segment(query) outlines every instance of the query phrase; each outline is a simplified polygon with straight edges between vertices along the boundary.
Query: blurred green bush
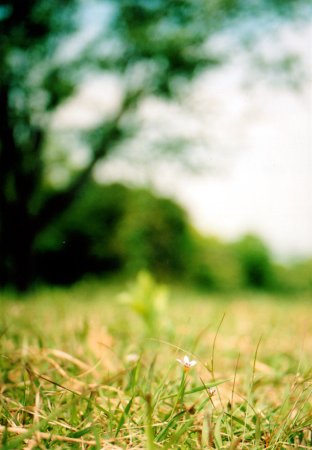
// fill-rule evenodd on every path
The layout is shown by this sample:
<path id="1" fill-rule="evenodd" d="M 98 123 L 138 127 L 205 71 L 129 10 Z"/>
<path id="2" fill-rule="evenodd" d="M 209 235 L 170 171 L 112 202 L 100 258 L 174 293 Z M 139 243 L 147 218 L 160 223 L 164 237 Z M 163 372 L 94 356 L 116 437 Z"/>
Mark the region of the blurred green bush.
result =
<path id="1" fill-rule="evenodd" d="M 240 264 L 243 275 L 243 285 L 249 288 L 254 288 L 267 289 L 272 287 L 273 283 L 273 267 L 270 252 L 264 242 L 258 237 L 248 233 L 232 245 L 236 260 Z"/>
<path id="2" fill-rule="evenodd" d="M 35 246 L 36 273 L 39 280 L 51 283 L 71 283 L 86 274 L 108 274 L 121 271 L 127 275 L 132 275 L 143 269 L 151 271 L 160 278 L 170 278 L 187 273 L 193 245 L 187 216 L 184 210 L 173 201 L 165 198 L 160 198 L 143 189 L 130 189 L 120 184 L 100 185 L 94 183 L 84 190 L 71 207 L 38 236 Z"/>
<path id="3" fill-rule="evenodd" d="M 236 291 L 244 287 L 244 276 L 241 265 L 232 247 L 215 237 L 205 237 L 195 234 L 194 237 L 196 244 L 196 250 L 193 256 L 193 263 L 190 269 L 192 280 L 200 287 L 211 290 Z"/>
<path id="4" fill-rule="evenodd" d="M 38 236 L 35 245 L 35 271 L 38 283 L 71 284 L 86 275 L 102 276 L 106 275 L 119 274 L 132 277 L 142 270 L 147 270 L 160 280 L 185 282 L 209 290 L 231 292 L 246 289 L 270 290 L 287 293 L 312 291 L 312 259 L 287 266 L 279 265 L 274 262 L 267 246 L 259 237 L 249 234 L 232 243 L 226 243 L 215 237 L 203 236 L 190 225 L 189 219 L 184 209 L 172 200 L 160 197 L 145 189 L 131 188 L 121 184 L 101 185 L 92 182 L 86 187 L 72 205 Z"/>
<path id="5" fill-rule="evenodd" d="M 290 265 L 285 266 L 283 265 L 276 265 L 274 268 L 274 287 L 276 291 L 284 293 L 294 293 L 298 292 L 303 293 L 312 293 L 312 259 L 308 259 L 300 262 L 296 262 Z"/>

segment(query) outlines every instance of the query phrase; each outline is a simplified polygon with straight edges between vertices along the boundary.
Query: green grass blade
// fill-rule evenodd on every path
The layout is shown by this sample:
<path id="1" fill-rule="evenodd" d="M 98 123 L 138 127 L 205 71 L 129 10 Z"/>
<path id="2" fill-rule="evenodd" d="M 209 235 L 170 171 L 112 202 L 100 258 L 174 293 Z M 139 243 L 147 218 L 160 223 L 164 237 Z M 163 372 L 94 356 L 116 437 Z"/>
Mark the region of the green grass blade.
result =
<path id="1" fill-rule="evenodd" d="M 117 437 L 120 431 L 120 430 L 124 424 L 126 419 L 129 414 L 130 409 L 132 404 L 133 398 L 133 396 L 129 401 L 125 408 L 123 413 L 119 421 L 115 435 L 115 437 Z"/>
<path id="2" fill-rule="evenodd" d="M 221 427 L 223 415 L 221 414 L 218 418 L 215 425 L 214 435 L 215 439 L 215 443 L 218 449 L 221 449 L 223 445 L 222 441 L 221 432 Z"/>
<path id="3" fill-rule="evenodd" d="M 228 381 L 230 381 L 230 379 L 224 379 L 226 380 L 216 381 L 218 382 L 209 383 L 204 385 L 198 386 L 188 391 L 185 391 L 183 396 L 192 394 L 215 387 Z M 175 397 L 175 396 L 179 395 L 179 392 L 174 393 L 163 397 L 162 396 L 160 400 L 164 400 Z"/>
<path id="4" fill-rule="evenodd" d="M 77 438 L 79 438 L 92 431 L 93 431 L 94 428 L 92 427 L 87 427 L 83 429 L 76 432 L 73 432 L 68 435 L 68 437 Z"/>
<path id="5" fill-rule="evenodd" d="M 166 438 L 167 434 L 170 430 L 173 425 L 177 420 L 178 418 L 184 414 L 185 414 L 185 411 L 181 411 L 175 415 L 168 423 L 164 429 L 156 436 L 156 442 L 161 442 L 162 440 Z"/>

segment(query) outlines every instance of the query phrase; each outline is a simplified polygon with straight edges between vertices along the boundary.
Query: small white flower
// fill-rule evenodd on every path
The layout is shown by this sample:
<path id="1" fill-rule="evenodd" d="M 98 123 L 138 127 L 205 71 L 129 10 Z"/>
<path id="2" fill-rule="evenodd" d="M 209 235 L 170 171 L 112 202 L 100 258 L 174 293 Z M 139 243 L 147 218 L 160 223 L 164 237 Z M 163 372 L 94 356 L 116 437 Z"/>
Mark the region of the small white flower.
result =
<path id="1" fill-rule="evenodd" d="M 185 355 L 183 359 L 184 360 L 178 359 L 177 360 L 183 367 L 185 371 L 187 371 L 191 368 L 195 366 L 197 363 L 197 361 L 193 360 L 191 361 L 187 355 Z"/>
<path id="2" fill-rule="evenodd" d="M 130 363 L 134 363 L 138 361 L 140 358 L 140 356 L 136 353 L 131 353 L 127 355 L 126 354 L 126 358 L 125 356 L 126 361 Z"/>
<path id="3" fill-rule="evenodd" d="M 212 388 L 208 388 L 208 392 L 210 396 L 211 397 L 215 395 L 217 391 L 216 387 L 210 387 Z"/>

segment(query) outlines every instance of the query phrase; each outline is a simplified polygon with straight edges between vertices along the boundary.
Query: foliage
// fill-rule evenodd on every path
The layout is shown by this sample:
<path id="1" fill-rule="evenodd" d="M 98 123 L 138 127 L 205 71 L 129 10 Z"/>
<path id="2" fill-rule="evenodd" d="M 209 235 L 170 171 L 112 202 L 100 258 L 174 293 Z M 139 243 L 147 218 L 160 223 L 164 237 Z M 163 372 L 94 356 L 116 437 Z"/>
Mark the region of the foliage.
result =
<path id="1" fill-rule="evenodd" d="M 39 226 L 39 211 L 44 201 L 42 188 L 43 158 L 43 149 L 48 122 L 50 117 L 49 113 L 73 93 L 75 82 L 75 63 L 70 66 L 65 62 L 61 65 L 55 57 L 55 53 L 65 36 L 76 27 L 75 13 L 76 0 L 58 1 L 51 2 L 44 0 L 27 1 L 20 3 L 10 0 L 0 4 L 0 32 L 2 37 L 0 47 L 1 76 L 0 81 L 0 112 L 1 116 L 0 141 L 0 242 L 1 249 L 0 268 L 0 286 L 11 282 L 21 289 L 29 284 L 32 263 L 31 252 L 33 240 Z"/>
<path id="2" fill-rule="evenodd" d="M 128 275 L 135 275 L 140 269 L 148 269 L 163 278 L 172 278 L 187 272 L 192 244 L 187 215 L 177 204 L 170 200 L 158 197 L 143 189 L 131 189 L 119 184 L 103 186 L 94 183 L 85 188 L 72 205 L 52 226 L 47 228 L 38 236 L 35 245 L 36 272 L 41 279 L 51 283 L 67 283 L 75 281 L 87 273 L 102 274 L 122 271 Z"/>
<path id="3" fill-rule="evenodd" d="M 193 236 L 194 241 L 192 265 L 189 271 L 189 278 L 199 286 L 206 289 L 229 292 L 250 289 L 273 291 L 289 294 L 308 292 L 312 292 L 312 270 L 311 259 L 304 260 L 287 264 L 276 263 L 267 246 L 258 236 L 249 234 L 234 242 L 226 243 L 217 238 L 200 236 L 197 231 Z"/>
<path id="4" fill-rule="evenodd" d="M 161 324 L 164 320 L 166 316 L 166 312 L 169 293 L 168 288 L 164 285 L 157 284 L 156 282 L 150 273 L 145 271 L 140 271 L 137 276 L 135 283 L 126 291 L 121 294 L 120 299 L 122 303 L 129 306 L 138 316 L 142 318 L 150 335 L 155 335 L 155 333 L 161 331 Z"/>
<path id="5" fill-rule="evenodd" d="M 193 280 L 201 287 L 212 290 L 231 291 L 235 291 L 244 287 L 244 274 L 242 266 L 231 246 L 214 237 L 204 237 L 196 235 L 197 251 L 193 262 L 191 271 Z"/>
<path id="6" fill-rule="evenodd" d="M 186 212 L 172 200 L 160 197 L 144 189 L 130 188 L 121 184 L 103 185 L 91 183 L 84 188 L 68 210 L 59 216 L 57 220 L 38 235 L 34 247 L 37 281 L 50 283 L 65 284 L 73 283 L 88 274 L 95 276 L 122 274 L 128 278 L 135 276 L 142 270 L 147 270 L 158 279 L 165 281 L 177 281 L 196 285 L 205 290 L 231 292 L 246 289 L 256 289 L 273 290 L 292 293 L 302 291 L 311 291 L 311 261 L 309 260 L 287 266 L 277 265 L 264 242 L 255 235 L 247 235 L 233 243 L 226 243 L 215 237 L 203 236 L 190 225 Z"/>
<path id="7" fill-rule="evenodd" d="M 298 292 L 305 292 L 307 293 L 312 292 L 312 262 L 311 258 L 300 262 L 297 262 L 287 266 L 283 265 L 276 265 L 274 268 L 274 286 L 276 290 L 281 292 L 286 293 L 292 294 Z"/>
<path id="8" fill-rule="evenodd" d="M 247 287 L 256 288 L 268 288 L 271 286 L 273 273 L 271 257 L 269 250 L 262 240 L 257 236 L 249 234 L 243 237 L 233 244 L 233 249 L 239 262 L 241 264 L 244 276 L 244 283 Z"/>
<path id="9" fill-rule="evenodd" d="M 123 256 L 126 271 L 130 274 L 135 274 L 142 268 L 154 272 L 158 276 L 164 279 L 172 277 L 182 276 L 188 272 L 188 267 L 192 262 L 192 244 L 189 222 L 185 211 L 173 201 L 166 198 L 159 198 L 146 191 L 135 191 L 125 206 L 125 214 L 120 224 L 117 237 L 120 244 L 120 251 Z"/>
<path id="10" fill-rule="evenodd" d="M 53 225 L 49 226 L 38 235 L 34 246 L 35 254 L 36 273 L 38 278 L 50 283 L 71 283 L 86 274 L 109 272 L 120 269 L 122 264 L 118 249 L 116 247 L 116 241 L 115 237 L 120 220 L 124 214 L 124 210 L 129 194 L 126 188 L 121 185 L 114 185 L 102 188 L 94 184 L 90 184 L 73 203 L 70 208 L 55 221 Z"/>

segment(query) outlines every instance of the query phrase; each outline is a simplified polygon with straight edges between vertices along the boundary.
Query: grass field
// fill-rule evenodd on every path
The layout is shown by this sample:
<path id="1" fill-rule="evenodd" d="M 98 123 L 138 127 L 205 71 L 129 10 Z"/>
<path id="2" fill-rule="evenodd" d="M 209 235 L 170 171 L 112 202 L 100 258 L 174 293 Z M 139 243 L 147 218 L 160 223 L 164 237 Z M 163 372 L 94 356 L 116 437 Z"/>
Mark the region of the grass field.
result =
<path id="1" fill-rule="evenodd" d="M 94 283 L 84 283 L 69 290 L 45 289 L 20 300 L 8 295 L 1 300 L 0 401 L 0 441 L 3 449 L 207 449 L 312 449 L 312 329 L 311 300 L 299 298 L 275 298 L 262 294 L 245 294 L 224 297 L 201 294 L 179 287 L 173 288 L 166 304 L 166 292 L 148 280 L 142 280 L 120 297 L 120 292 L 125 290 L 124 284 L 102 285 Z M 186 356 L 198 363 L 188 370 L 176 360 Z"/>

